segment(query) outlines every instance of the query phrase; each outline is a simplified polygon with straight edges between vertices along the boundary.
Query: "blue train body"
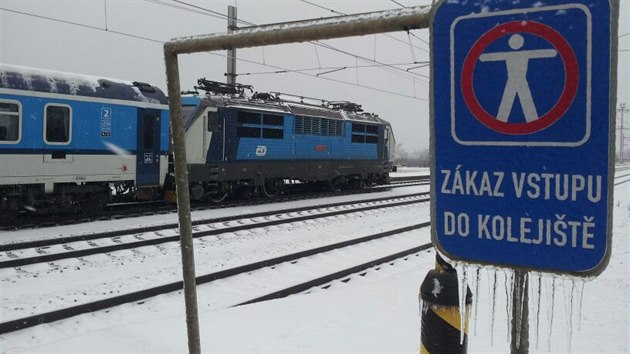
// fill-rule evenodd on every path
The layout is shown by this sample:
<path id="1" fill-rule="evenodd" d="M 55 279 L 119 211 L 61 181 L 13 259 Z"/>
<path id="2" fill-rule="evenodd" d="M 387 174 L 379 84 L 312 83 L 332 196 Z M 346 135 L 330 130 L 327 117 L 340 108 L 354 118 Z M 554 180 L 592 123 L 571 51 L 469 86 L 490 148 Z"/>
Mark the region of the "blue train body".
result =
<path id="1" fill-rule="evenodd" d="M 276 195 L 286 181 L 321 182 L 334 189 L 345 188 L 355 188 L 365 185 L 389 183 L 389 173 L 392 169 L 392 156 L 395 145 L 395 140 L 389 123 L 375 115 L 362 112 L 359 105 L 346 102 L 309 101 L 302 98 L 297 101 L 291 100 L 291 95 L 275 93 L 267 94 L 256 94 L 248 98 L 239 89 L 229 94 L 213 91 L 209 87 L 207 95 L 191 95 L 183 97 L 187 148 L 192 198 L 196 200 L 205 198 L 221 199 L 231 192 L 245 188 L 259 188 L 269 196 Z M 213 87 L 222 88 L 221 84 L 210 82 Z"/>
<path id="2" fill-rule="evenodd" d="M 115 198 L 145 200 L 160 198 L 174 190 L 174 174 L 169 152 L 169 114 L 166 98 L 160 89 L 147 84 L 4 65 L 0 65 L 0 220 L 14 217 L 20 210 L 45 211 L 52 208 L 97 209 Z M 241 85 L 230 86 L 201 79 L 200 83 L 208 93 L 183 96 L 183 108 L 191 199 L 219 201 L 231 193 L 263 193 L 269 197 L 278 194 L 286 183 L 316 183 L 333 189 L 359 188 L 365 185 L 388 183 L 395 143 L 390 124 L 377 116 L 362 112 L 359 105 L 343 102 L 292 100 L 290 95 L 276 93 L 245 96 Z"/>
<path id="3" fill-rule="evenodd" d="M 109 201 L 113 190 L 122 193 L 132 191 L 134 196 L 153 195 L 162 188 L 168 167 L 169 123 L 166 97 L 159 89 L 148 84 L 127 82 L 66 73 L 46 71 L 0 64 L 0 210 L 6 216 L 23 207 L 33 210 L 43 210 L 49 207 L 97 207 Z"/>

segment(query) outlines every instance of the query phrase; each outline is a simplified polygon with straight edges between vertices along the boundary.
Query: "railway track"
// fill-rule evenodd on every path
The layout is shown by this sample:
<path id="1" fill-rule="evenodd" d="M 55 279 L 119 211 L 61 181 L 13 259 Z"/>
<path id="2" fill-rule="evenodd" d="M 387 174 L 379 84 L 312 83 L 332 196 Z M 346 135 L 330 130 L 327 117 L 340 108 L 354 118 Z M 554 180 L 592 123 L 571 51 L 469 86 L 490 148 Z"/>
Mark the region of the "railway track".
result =
<path id="1" fill-rule="evenodd" d="M 615 174 L 614 181 L 614 186 L 617 186 L 625 183 L 630 182 L 630 173 L 624 173 L 626 174 L 619 175 Z M 629 170 L 630 168 L 630 167 L 628 168 Z M 619 170 L 616 171 L 619 172 Z"/>
<path id="2" fill-rule="evenodd" d="M 0 245 L 0 269 L 80 257 L 148 246 L 153 246 L 169 242 L 179 242 L 179 237 L 176 223 L 163 225 L 73 236 L 18 243 Z M 246 214 L 228 217 L 198 220 L 193 223 L 193 238 L 197 238 L 215 235 L 228 232 L 234 232 L 278 225 L 290 222 L 304 221 L 389 207 L 400 206 L 425 202 L 429 200 L 427 192 L 394 197 L 385 197 L 355 202 L 330 203 L 322 205 Z M 207 225 L 205 230 L 199 229 L 203 225 Z"/>
<path id="3" fill-rule="evenodd" d="M 260 289 L 259 293 L 251 294 L 244 292 L 238 292 L 246 295 L 244 299 L 231 298 L 231 303 L 214 305 L 220 307 L 238 306 L 282 297 L 306 291 L 311 288 L 325 285 L 335 280 L 348 281 L 350 276 L 364 276 L 367 269 L 406 258 L 432 247 L 431 243 L 419 241 L 416 235 L 410 235 L 411 231 L 429 227 L 429 221 L 405 227 L 294 253 L 202 275 L 197 277 L 197 286 L 222 279 L 233 278 L 243 282 L 242 275 L 248 275 L 251 279 L 252 272 L 270 271 L 281 265 L 292 268 L 326 264 L 320 260 L 308 262 L 313 257 L 330 257 L 334 259 L 342 258 L 339 252 L 350 252 L 358 247 L 368 247 L 369 252 L 362 253 L 380 254 L 380 257 L 344 266 L 340 269 L 336 264 L 333 272 L 326 267 L 323 275 L 321 269 L 317 271 L 291 271 L 295 276 L 288 280 L 286 286 L 274 289 Z M 178 281 L 162 285 L 90 302 L 0 323 L 0 334 L 3 334 L 92 312 L 106 309 L 127 303 L 142 302 L 155 296 L 180 291 L 183 287 L 182 281 Z M 382 241 L 389 238 L 398 238 L 398 244 L 389 247 Z M 303 280 L 305 273 L 318 275 Z M 260 283 L 266 283 L 263 278 Z"/>
<path id="4" fill-rule="evenodd" d="M 110 204 L 101 212 L 92 214 L 88 213 L 68 213 L 40 215 L 23 213 L 18 219 L 0 224 L 0 231 L 4 231 L 68 225 L 97 221 L 175 213 L 177 209 L 175 205 L 164 202 L 140 202 L 138 203 L 122 203 Z M 387 189 L 429 184 L 429 176 L 394 177 L 389 185 L 372 187 L 358 190 L 349 190 L 337 192 L 307 192 L 289 191 L 279 197 L 271 199 L 261 197 L 237 200 L 228 200 L 219 204 L 203 204 L 197 203 L 192 205 L 191 210 L 197 211 L 247 206 L 252 206 L 264 204 L 278 203 L 338 196 L 353 195 L 380 192 Z"/>
<path id="5" fill-rule="evenodd" d="M 423 243 L 418 245 L 341 269 L 337 269 L 333 272 L 308 279 L 301 279 L 279 289 L 264 289 L 266 293 L 253 295 L 246 299 L 239 299 L 222 306 L 237 306 L 286 296 L 307 291 L 314 287 L 326 288 L 330 282 L 337 281 L 346 282 L 352 277 L 365 276 L 366 269 L 407 257 L 430 248 L 431 243 Z M 136 302 L 140 303 L 155 296 L 181 290 L 182 286 L 180 281 L 92 302 L 0 323 L 0 334 L 7 333 L 21 329 L 66 318 L 123 304 Z M 396 235 L 417 229 L 428 227 L 428 222 L 369 236 L 350 241 L 346 241 L 297 253 L 256 262 L 199 276 L 197 280 L 198 284 L 204 284 L 211 283 L 217 280 L 247 275 L 251 278 L 251 272 L 263 270 L 269 270 L 282 264 L 288 266 L 299 263 L 306 257 L 312 257 L 316 255 Z M 615 185 L 630 182 L 630 180 L 624 180 L 630 173 L 615 177 Z M 256 224 L 240 226 L 265 227 Z M 284 222 L 293 222 L 297 219 L 285 219 Z M 236 220 L 227 220 L 221 222 L 239 222 Z M 325 217 L 330 215 L 321 214 L 316 217 Z M 292 210 L 295 214 L 301 211 Z M 207 232 L 212 230 L 200 231 Z M 266 216 L 257 216 L 263 218 Z"/>

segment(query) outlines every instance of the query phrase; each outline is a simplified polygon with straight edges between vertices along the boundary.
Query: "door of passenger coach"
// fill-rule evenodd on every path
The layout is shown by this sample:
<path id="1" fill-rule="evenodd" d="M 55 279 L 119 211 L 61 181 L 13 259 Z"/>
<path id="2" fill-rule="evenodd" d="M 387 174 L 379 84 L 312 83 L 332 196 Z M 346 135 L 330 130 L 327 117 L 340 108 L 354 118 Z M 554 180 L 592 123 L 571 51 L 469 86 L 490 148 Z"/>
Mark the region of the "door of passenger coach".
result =
<path id="1" fill-rule="evenodd" d="M 136 187 L 142 187 L 159 186 L 160 176 L 160 138 L 161 134 L 160 121 L 160 111 L 152 109 L 138 109 L 137 132 L 137 153 L 136 176 Z"/>

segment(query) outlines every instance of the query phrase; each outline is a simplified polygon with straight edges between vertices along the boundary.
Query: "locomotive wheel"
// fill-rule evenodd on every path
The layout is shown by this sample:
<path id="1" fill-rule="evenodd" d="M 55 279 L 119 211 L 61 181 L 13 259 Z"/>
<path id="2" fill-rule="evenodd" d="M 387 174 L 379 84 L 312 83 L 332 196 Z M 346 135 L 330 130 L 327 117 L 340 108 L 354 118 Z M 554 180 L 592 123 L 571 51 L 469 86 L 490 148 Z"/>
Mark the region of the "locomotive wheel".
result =
<path id="1" fill-rule="evenodd" d="M 348 183 L 348 189 L 353 190 L 359 190 L 365 188 L 365 184 L 363 180 L 360 176 L 353 176 L 355 177 L 351 177 Z"/>
<path id="2" fill-rule="evenodd" d="M 346 184 L 347 183 L 347 179 L 343 176 L 339 176 L 329 181 L 329 187 L 330 191 L 336 192 L 341 191 Z"/>
<path id="3" fill-rule="evenodd" d="M 374 185 L 376 183 L 376 179 L 373 174 L 371 174 L 366 178 L 368 179 L 364 180 L 364 184 L 366 187 L 370 187 Z"/>
<path id="4" fill-rule="evenodd" d="M 228 195 L 229 190 L 226 185 L 220 182 L 218 184 L 217 192 L 208 194 L 208 198 L 211 202 L 215 203 L 219 203 L 223 201 Z"/>
<path id="5" fill-rule="evenodd" d="M 198 201 L 202 199 L 205 193 L 205 191 L 204 186 L 200 183 L 198 183 L 190 187 L 190 198 L 195 201 Z"/>
<path id="6" fill-rule="evenodd" d="M 266 197 L 271 198 L 273 198 L 280 194 L 282 187 L 284 183 L 283 179 L 279 179 L 277 178 L 275 179 L 267 179 L 264 181 L 263 188 L 263 193 Z"/>

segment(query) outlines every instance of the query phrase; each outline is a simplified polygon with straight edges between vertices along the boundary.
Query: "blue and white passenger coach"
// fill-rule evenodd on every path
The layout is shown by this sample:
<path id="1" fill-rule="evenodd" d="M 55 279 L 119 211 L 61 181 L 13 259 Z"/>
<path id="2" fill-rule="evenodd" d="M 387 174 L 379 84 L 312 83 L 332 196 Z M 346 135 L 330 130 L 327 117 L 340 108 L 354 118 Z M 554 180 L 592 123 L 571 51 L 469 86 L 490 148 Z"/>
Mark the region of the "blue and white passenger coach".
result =
<path id="1" fill-rule="evenodd" d="M 148 84 L 27 68 L 0 64 L 0 214 L 7 217 L 24 208 L 31 210 L 43 210 L 50 207 L 97 208 L 110 200 L 113 193 L 134 195 L 139 198 L 152 198 L 161 191 L 168 168 L 169 128 L 167 99 L 161 90 Z"/>
<path id="2" fill-rule="evenodd" d="M 304 183 L 315 182 L 326 185 L 335 190 L 342 188 L 358 188 L 365 185 L 389 183 L 389 173 L 392 169 L 395 141 L 390 123 L 373 114 L 363 112 L 360 105 L 348 102 L 333 102 L 274 92 L 245 95 L 244 91 L 252 87 L 241 85 L 228 85 L 200 78 L 196 89 L 206 90 L 206 94 L 183 95 L 183 107 L 191 196 L 193 200 L 221 200 L 230 193 L 247 190 L 261 191 L 269 197 L 276 195 L 285 183 L 297 181 Z"/>

